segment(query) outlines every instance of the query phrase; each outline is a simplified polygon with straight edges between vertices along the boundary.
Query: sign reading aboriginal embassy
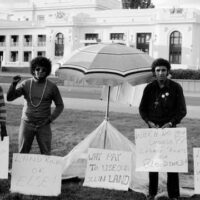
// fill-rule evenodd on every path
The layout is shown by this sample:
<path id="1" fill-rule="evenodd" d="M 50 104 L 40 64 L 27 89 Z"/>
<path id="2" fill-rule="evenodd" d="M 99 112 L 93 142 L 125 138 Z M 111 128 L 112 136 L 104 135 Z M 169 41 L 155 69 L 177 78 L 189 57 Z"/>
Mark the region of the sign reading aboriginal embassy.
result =
<path id="1" fill-rule="evenodd" d="M 87 167 L 86 172 L 85 179 L 83 185 L 84 186 L 92 187 L 97 188 L 105 188 L 110 189 L 123 190 L 127 191 L 128 190 L 131 178 L 131 157 L 132 153 L 130 152 L 121 151 L 117 151 L 101 149 L 89 148 L 88 151 Z"/>
<path id="2" fill-rule="evenodd" d="M 29 195 L 50 196 L 58 196 L 61 192 L 61 185 L 62 163 L 62 158 L 57 156 L 50 156 L 35 154 L 20 154 L 15 153 L 13 156 L 12 168 L 11 187 L 11 192 L 16 192 Z"/>
<path id="3" fill-rule="evenodd" d="M 3 141 L 0 140 L 0 161 L 1 165 L 0 170 L 0 179 L 7 179 L 8 177 L 8 171 L 9 155 L 9 137 L 4 137 Z"/>
<path id="4" fill-rule="evenodd" d="M 163 129 L 159 128 L 156 129 L 153 128 L 149 129 L 135 129 L 136 153 L 136 171 L 140 171 L 163 172 L 188 172 L 188 166 L 187 145 L 186 128 L 167 128 Z"/>

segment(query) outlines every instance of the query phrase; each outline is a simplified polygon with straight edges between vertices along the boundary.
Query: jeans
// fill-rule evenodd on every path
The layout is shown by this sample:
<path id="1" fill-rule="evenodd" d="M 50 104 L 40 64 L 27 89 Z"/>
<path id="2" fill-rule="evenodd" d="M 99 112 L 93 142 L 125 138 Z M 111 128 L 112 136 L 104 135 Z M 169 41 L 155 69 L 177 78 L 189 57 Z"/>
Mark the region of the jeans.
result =
<path id="1" fill-rule="evenodd" d="M 48 155 L 52 154 L 51 153 L 51 146 L 52 134 L 50 124 L 46 125 L 43 126 L 38 128 L 36 124 L 22 120 L 20 125 L 19 134 L 19 153 L 29 153 L 31 149 L 32 144 L 35 136 L 39 146 L 41 154 Z"/>

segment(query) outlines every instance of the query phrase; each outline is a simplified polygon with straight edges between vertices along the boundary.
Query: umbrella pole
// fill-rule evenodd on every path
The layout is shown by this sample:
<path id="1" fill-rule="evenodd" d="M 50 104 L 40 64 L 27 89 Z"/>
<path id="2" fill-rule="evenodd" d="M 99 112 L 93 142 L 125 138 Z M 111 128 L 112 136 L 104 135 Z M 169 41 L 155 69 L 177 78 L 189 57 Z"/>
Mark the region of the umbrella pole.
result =
<path id="1" fill-rule="evenodd" d="M 104 138 L 104 149 L 106 149 L 106 144 L 107 132 L 107 122 L 106 120 L 106 124 Z"/>
<path id="2" fill-rule="evenodd" d="M 111 86 L 108 86 L 108 92 L 107 103 L 106 116 L 105 114 L 106 125 L 104 139 L 104 150 L 106 146 L 107 131 L 107 121 L 109 121 L 109 112 L 110 98 L 110 94 Z"/>
<path id="3" fill-rule="evenodd" d="M 110 98 L 110 94 L 111 86 L 108 86 L 108 92 L 107 103 L 106 116 L 105 117 L 106 121 L 109 121 L 109 110 Z"/>

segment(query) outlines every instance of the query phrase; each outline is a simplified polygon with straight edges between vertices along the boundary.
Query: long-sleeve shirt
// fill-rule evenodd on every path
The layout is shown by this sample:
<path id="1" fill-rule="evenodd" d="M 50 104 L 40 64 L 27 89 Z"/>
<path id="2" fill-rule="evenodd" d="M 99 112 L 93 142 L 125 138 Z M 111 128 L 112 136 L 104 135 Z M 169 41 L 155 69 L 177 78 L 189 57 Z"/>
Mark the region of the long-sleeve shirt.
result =
<path id="1" fill-rule="evenodd" d="M 16 88 L 16 84 L 11 84 L 7 94 L 7 101 L 11 101 L 23 95 L 25 100 L 25 101 L 22 113 L 22 119 L 29 122 L 36 123 L 41 123 L 50 117 L 52 121 L 56 119 L 60 114 L 63 111 L 64 107 L 63 101 L 58 88 L 54 83 L 48 80 L 47 79 L 46 85 L 46 89 L 44 84 L 41 85 L 41 89 L 39 90 L 30 83 L 34 83 L 33 79 L 27 79 L 19 84 Z M 54 110 L 51 113 L 51 107 L 52 101 L 54 102 L 55 106 Z M 33 84 L 37 84 L 39 83 L 35 83 Z"/>
<path id="2" fill-rule="evenodd" d="M 6 110 L 4 98 L 3 90 L 1 86 L 0 87 L 0 123 L 3 123 L 1 122 L 5 123 L 6 121 Z"/>
<path id="3" fill-rule="evenodd" d="M 186 114 L 187 113 L 186 108 L 185 99 L 183 93 L 182 87 L 177 83 L 169 79 L 167 79 L 164 87 L 162 88 L 159 87 L 157 80 L 154 81 L 149 84 L 145 87 L 139 109 L 140 114 L 144 121 L 149 122 L 147 121 L 151 121 L 160 126 L 164 125 L 166 123 L 171 122 L 173 126 L 176 126 L 182 119 Z"/>

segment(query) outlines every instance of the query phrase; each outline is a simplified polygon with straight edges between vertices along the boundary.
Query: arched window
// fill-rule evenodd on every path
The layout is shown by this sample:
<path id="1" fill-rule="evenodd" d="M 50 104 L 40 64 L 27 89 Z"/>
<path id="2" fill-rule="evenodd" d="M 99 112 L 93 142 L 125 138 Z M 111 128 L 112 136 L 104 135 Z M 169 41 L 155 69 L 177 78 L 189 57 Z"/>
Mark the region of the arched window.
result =
<path id="1" fill-rule="evenodd" d="M 181 60 L 182 52 L 181 47 L 182 49 L 182 37 L 180 32 L 179 31 L 176 31 L 172 32 L 170 36 L 169 57 L 169 62 L 173 64 L 181 64 Z"/>
<path id="2" fill-rule="evenodd" d="M 57 35 L 56 33 L 55 46 L 55 56 L 63 56 L 64 54 L 64 35 L 62 33 L 58 33 Z"/>

